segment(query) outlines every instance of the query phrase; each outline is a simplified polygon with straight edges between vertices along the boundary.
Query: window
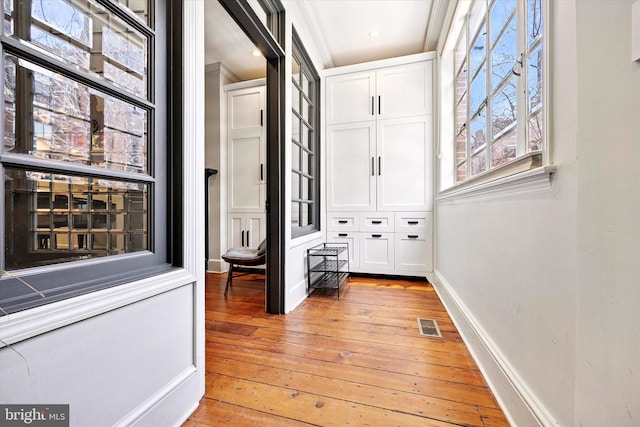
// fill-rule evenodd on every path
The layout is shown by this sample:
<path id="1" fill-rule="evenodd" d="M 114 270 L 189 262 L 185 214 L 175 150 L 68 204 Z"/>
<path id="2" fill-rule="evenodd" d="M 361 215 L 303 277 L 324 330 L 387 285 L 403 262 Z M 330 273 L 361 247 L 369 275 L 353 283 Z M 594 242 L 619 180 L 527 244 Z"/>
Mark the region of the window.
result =
<path id="1" fill-rule="evenodd" d="M 453 78 L 452 101 L 445 101 L 446 105 L 452 105 L 454 134 L 453 143 L 453 178 L 450 183 L 454 185 L 485 175 L 504 166 L 524 160 L 530 167 L 540 166 L 542 153 L 545 149 L 543 110 L 544 55 L 543 46 L 543 15 L 542 0 L 477 0 L 471 5 L 459 31 L 450 33 L 450 37 L 456 37 L 448 56 L 452 62 Z"/>
<path id="2" fill-rule="evenodd" d="M 320 164 L 319 147 L 319 93 L 320 79 L 294 30 L 293 44 L 292 79 L 292 193 L 291 207 L 292 227 L 292 236 L 296 237 L 319 230 L 319 177 Z"/>
<path id="3" fill-rule="evenodd" d="M 165 16 L 165 2 L 151 5 L 152 0 L 3 0 L 4 31 L 2 36 L 3 86 L 3 144 L 0 156 L 4 184 L 1 268 L 11 274 L 0 281 L 0 307 L 8 313 L 113 285 L 168 268 L 166 201 L 167 124 L 165 47 L 167 34 L 153 31 L 155 16 Z M 20 277 L 46 296 L 39 297 L 12 276 Z M 164 22 L 157 27 L 167 28 Z"/>

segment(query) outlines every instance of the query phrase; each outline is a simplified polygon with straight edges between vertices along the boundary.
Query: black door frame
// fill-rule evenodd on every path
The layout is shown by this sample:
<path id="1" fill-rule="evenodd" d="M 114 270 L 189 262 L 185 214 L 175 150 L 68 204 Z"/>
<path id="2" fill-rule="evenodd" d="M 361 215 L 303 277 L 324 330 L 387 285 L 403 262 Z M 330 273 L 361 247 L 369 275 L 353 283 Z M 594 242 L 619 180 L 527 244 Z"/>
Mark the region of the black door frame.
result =
<path id="1" fill-rule="evenodd" d="M 261 21 L 246 0 L 218 0 L 243 31 L 262 53 L 266 60 L 267 123 L 267 147 L 266 228 L 267 242 L 265 310 L 272 314 L 285 314 L 285 230 L 283 218 L 286 207 L 285 192 L 284 156 L 285 102 L 285 52 L 274 36 Z M 269 0 L 270 5 L 277 7 L 270 19 L 277 19 L 276 36 L 279 40 L 284 40 L 284 9 L 278 0 Z"/>

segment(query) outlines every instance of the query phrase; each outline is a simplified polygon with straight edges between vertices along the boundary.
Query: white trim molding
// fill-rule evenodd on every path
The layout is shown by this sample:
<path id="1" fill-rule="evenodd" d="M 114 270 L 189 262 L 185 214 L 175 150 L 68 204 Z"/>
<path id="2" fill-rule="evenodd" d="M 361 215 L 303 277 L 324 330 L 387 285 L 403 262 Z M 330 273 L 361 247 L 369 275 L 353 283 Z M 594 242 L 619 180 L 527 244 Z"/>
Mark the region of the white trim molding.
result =
<path id="1" fill-rule="evenodd" d="M 475 185 L 465 186 L 440 193 L 436 199 L 439 204 L 448 204 L 464 202 L 480 201 L 511 196 L 516 196 L 550 190 L 552 184 L 553 176 L 557 169 L 555 166 L 543 166 L 490 181 L 485 182 Z"/>
<path id="2" fill-rule="evenodd" d="M 440 271 L 436 270 L 433 286 L 472 355 L 510 424 L 514 426 L 545 427 L 559 425 L 511 366 L 491 339 L 442 275 Z"/>

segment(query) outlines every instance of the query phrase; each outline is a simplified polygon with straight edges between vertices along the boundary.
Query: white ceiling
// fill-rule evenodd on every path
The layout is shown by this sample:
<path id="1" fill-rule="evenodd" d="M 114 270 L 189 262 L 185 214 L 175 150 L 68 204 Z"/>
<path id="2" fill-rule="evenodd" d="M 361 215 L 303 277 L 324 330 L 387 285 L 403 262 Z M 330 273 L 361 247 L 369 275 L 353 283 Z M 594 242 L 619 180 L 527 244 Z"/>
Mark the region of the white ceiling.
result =
<path id="1" fill-rule="evenodd" d="M 307 19 L 307 24 L 319 30 L 321 36 L 315 41 L 321 45 L 319 49 L 324 56 L 323 61 L 329 67 L 347 65 L 434 50 L 450 0 L 297 0 Z M 248 80 L 265 76 L 265 58 L 252 56 L 253 45 L 221 6 L 217 0 L 208 0 L 205 4 L 205 60 L 207 64 L 220 62 L 241 80 Z M 378 37 L 369 37 L 372 31 L 378 31 Z"/>

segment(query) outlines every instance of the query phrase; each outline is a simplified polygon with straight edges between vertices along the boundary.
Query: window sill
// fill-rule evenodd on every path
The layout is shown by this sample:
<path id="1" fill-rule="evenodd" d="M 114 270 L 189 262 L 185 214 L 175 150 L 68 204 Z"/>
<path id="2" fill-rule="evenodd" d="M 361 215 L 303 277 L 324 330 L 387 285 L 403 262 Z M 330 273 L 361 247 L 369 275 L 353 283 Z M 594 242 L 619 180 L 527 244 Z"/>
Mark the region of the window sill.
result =
<path id="1" fill-rule="evenodd" d="M 550 188 L 553 176 L 556 171 L 556 166 L 536 166 L 537 159 L 535 155 L 525 157 L 488 174 L 482 175 L 439 193 L 436 200 L 441 203 L 454 203 L 460 201 L 469 201 L 516 195 L 547 190 Z"/>

